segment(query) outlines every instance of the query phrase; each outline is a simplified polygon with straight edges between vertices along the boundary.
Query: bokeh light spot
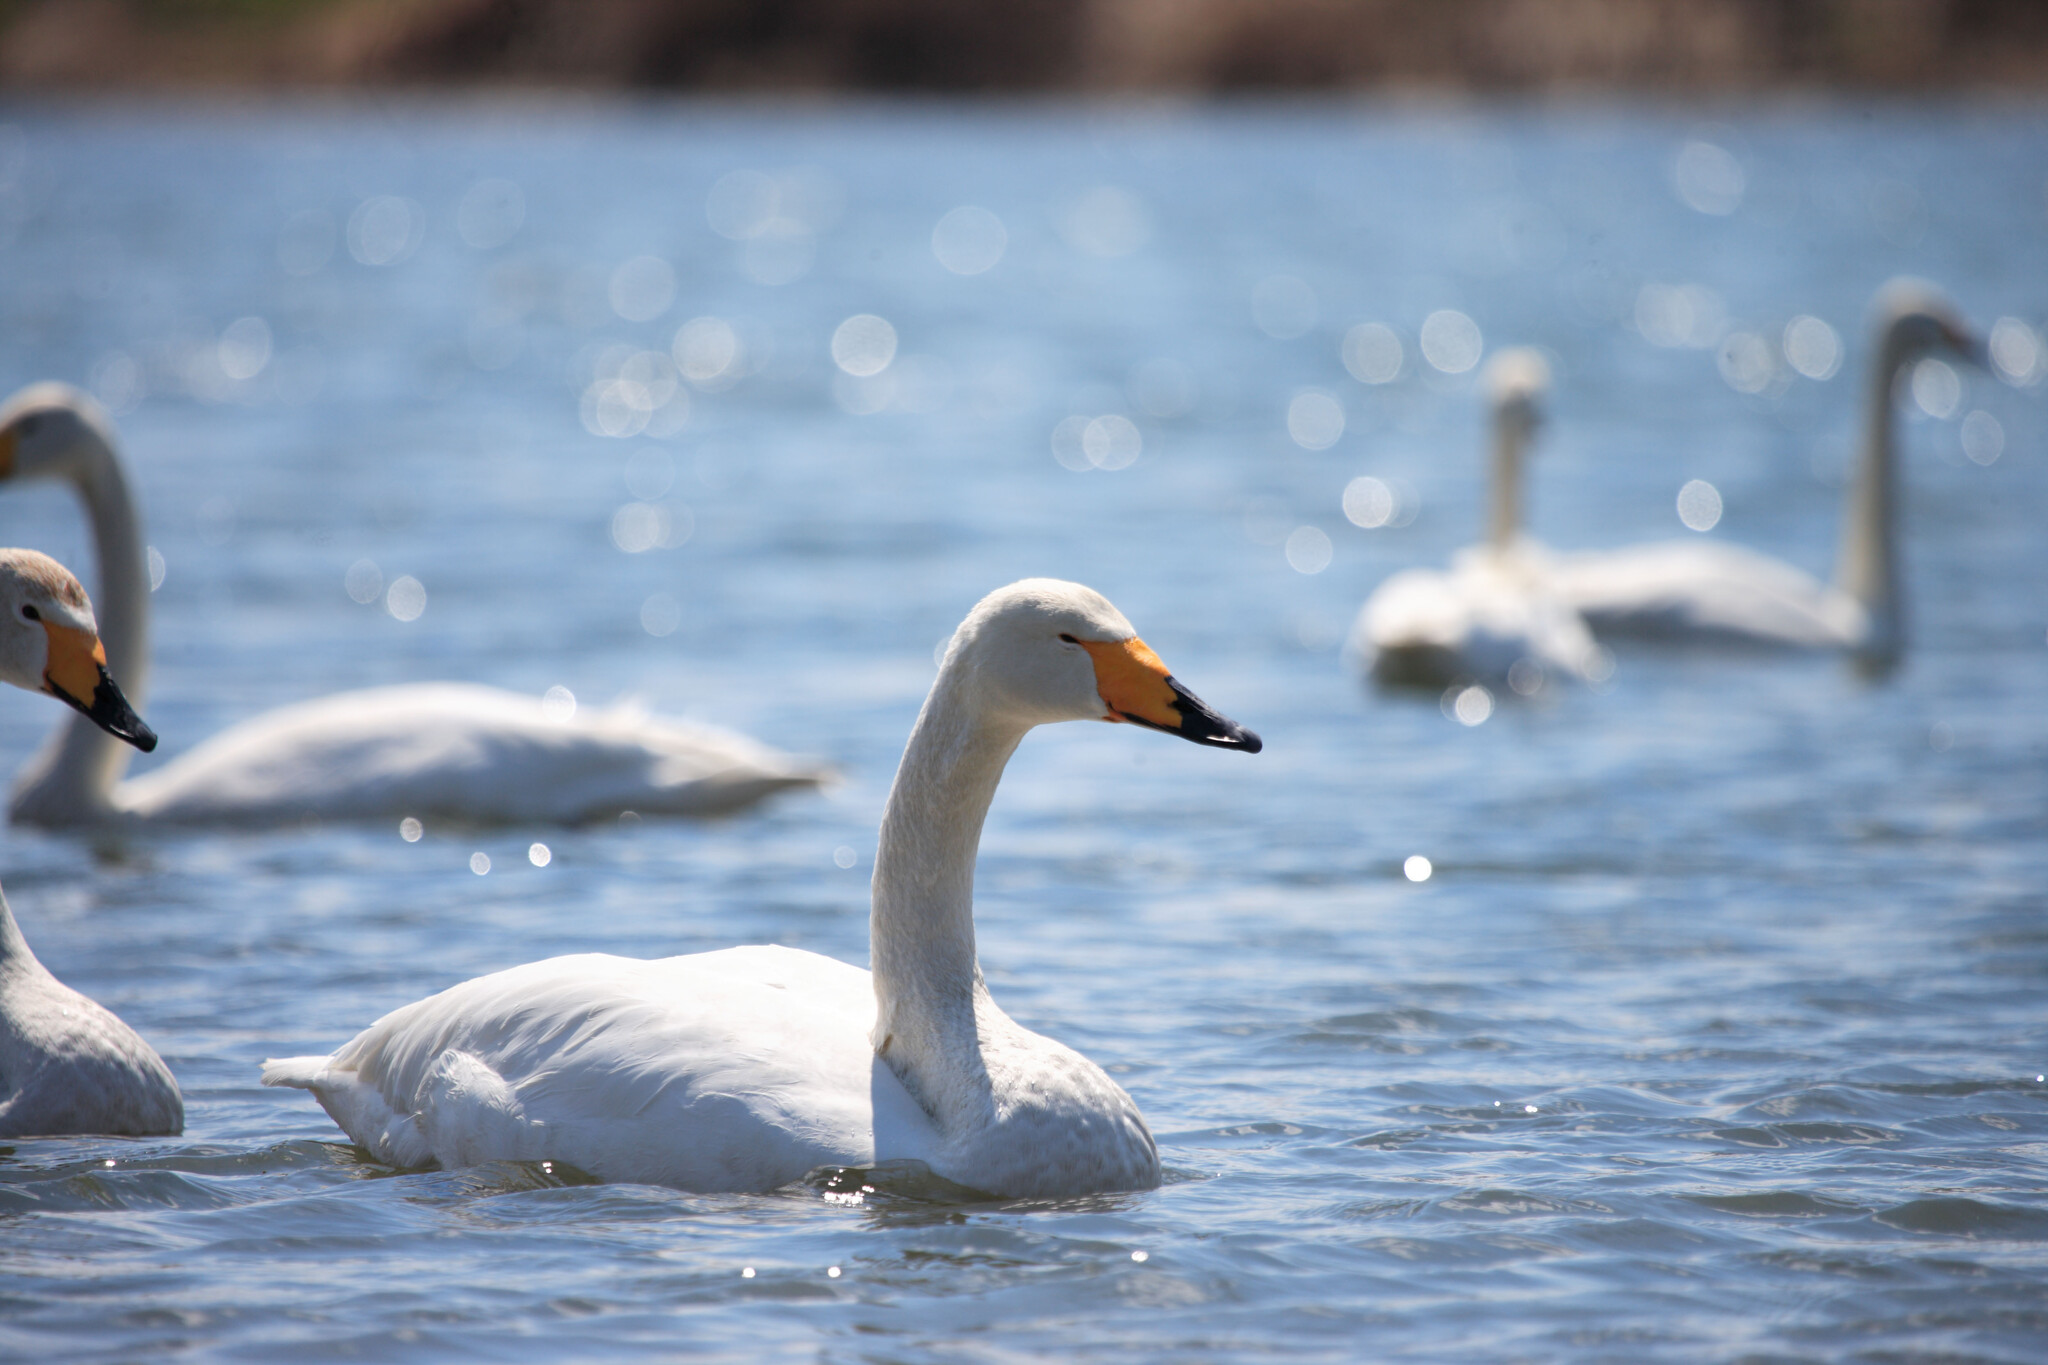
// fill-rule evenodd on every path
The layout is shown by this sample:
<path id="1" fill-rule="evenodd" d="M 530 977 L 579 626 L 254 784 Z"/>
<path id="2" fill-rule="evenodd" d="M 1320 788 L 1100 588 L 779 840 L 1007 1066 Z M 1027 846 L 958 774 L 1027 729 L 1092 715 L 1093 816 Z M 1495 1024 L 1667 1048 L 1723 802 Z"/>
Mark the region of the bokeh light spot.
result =
<path id="1" fill-rule="evenodd" d="M 1808 379 L 1822 381 L 1832 378 L 1839 370 L 1843 353 L 1841 341 L 1834 328 L 1819 318 L 1804 314 L 1793 317 L 1786 325 L 1782 337 L 1782 348 L 1786 360 L 1793 370 Z"/>
<path id="2" fill-rule="evenodd" d="M 1290 435 L 1296 443 L 1306 449 L 1319 451 L 1329 448 L 1341 437 L 1345 429 L 1346 419 L 1342 405 L 1331 395 L 1319 390 L 1306 390 L 1294 396 L 1288 407 L 1286 423 Z"/>
<path id="3" fill-rule="evenodd" d="M 1333 546 L 1328 534 L 1316 526 L 1304 525 L 1296 528 L 1287 535 L 1284 551 L 1287 562 L 1296 572 L 1306 575 L 1319 574 L 1329 567 L 1333 554 Z"/>
<path id="4" fill-rule="evenodd" d="M 1483 348 L 1483 338 L 1478 325 L 1464 313 L 1449 309 L 1433 312 L 1426 319 L 1420 332 L 1420 345 L 1425 359 L 1435 368 L 1444 373 L 1457 374 L 1471 370 L 1480 360 Z"/>
<path id="5" fill-rule="evenodd" d="M 1726 148 L 1705 140 L 1691 140 L 1683 144 L 1672 165 L 1673 187 L 1682 201 L 1698 212 L 1716 216 L 1729 216 L 1742 204 L 1747 185 L 1747 177 L 1739 160 Z"/>
<path id="6" fill-rule="evenodd" d="M 834 331 L 830 345 L 832 359 L 843 372 L 858 378 L 876 375 L 888 368 L 896 353 L 898 340 L 894 327 L 885 319 L 873 314 L 858 314 L 844 320 Z"/>
<path id="7" fill-rule="evenodd" d="M 1943 360 L 1927 356 L 1916 363 L 1912 371 L 1911 392 L 1916 405 L 1930 417 L 1946 420 L 1955 413 L 1961 398 L 1961 381 L 1955 370 Z"/>
<path id="8" fill-rule="evenodd" d="M 393 580 L 385 594 L 386 608 L 390 615 L 401 622 L 410 622 L 416 620 L 423 614 L 427 604 L 427 593 L 420 581 L 411 575 L 406 575 Z"/>
<path id="9" fill-rule="evenodd" d="M 1676 509 L 1680 520 L 1688 528 L 1697 532 L 1706 532 L 1718 524 L 1723 512 L 1723 501 L 1716 487 L 1709 482 L 1695 479 L 1686 482 L 1681 488 L 1676 499 Z"/>
<path id="10" fill-rule="evenodd" d="M 1961 426 L 1961 443 L 1966 456 L 1978 465 L 1988 466 L 1998 459 L 2005 447 L 2005 434 L 2002 426 L 1993 415 L 1980 409 L 1973 409 L 1964 419 Z"/>
<path id="11" fill-rule="evenodd" d="M 1008 233 L 1000 217 L 988 209 L 965 204 L 951 210 L 938 221 L 932 233 L 932 251 L 941 265 L 954 274 L 969 276 L 985 273 L 1000 262 L 1008 245 Z"/>
<path id="12" fill-rule="evenodd" d="M 1345 369 L 1356 379 L 1363 383 L 1378 385 L 1390 382 L 1398 377 L 1404 364 L 1404 348 L 1398 335 L 1389 326 L 1373 322 L 1356 325 L 1347 331 L 1340 352 Z"/>

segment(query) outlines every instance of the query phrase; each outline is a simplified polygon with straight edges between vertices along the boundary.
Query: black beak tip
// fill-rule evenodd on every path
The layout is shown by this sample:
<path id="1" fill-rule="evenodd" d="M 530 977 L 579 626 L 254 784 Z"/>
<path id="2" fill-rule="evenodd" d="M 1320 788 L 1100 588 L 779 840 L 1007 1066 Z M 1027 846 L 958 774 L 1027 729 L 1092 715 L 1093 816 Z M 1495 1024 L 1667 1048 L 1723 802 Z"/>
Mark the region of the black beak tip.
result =
<path id="1" fill-rule="evenodd" d="M 145 753 L 153 752 L 158 744 L 158 736 L 134 711 L 103 666 L 90 706 L 83 704 L 60 689 L 52 687 L 52 691 L 73 706 L 107 733 L 128 743 Z"/>
<path id="2" fill-rule="evenodd" d="M 1264 745 L 1258 734 L 1216 712 L 1179 684 L 1177 680 L 1170 677 L 1166 680 L 1177 696 L 1175 706 L 1182 716 L 1178 730 L 1167 731 L 1197 744 L 1237 750 L 1248 753 L 1259 753 Z"/>

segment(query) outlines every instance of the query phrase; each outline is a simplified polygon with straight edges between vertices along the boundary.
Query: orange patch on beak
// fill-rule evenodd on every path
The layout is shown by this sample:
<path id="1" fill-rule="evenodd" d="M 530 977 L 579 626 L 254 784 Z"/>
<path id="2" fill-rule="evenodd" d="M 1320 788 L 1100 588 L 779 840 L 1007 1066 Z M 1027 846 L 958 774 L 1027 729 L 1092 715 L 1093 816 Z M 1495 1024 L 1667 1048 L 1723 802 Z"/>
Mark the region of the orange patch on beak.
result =
<path id="1" fill-rule="evenodd" d="M 106 662 L 105 650 L 99 639 L 93 633 L 45 620 L 43 624 L 48 638 L 48 655 L 44 678 L 46 686 L 55 694 L 82 708 L 89 708 L 93 705 Z"/>
<path id="2" fill-rule="evenodd" d="M 1171 731 L 1180 729 L 1183 717 L 1176 705 L 1179 696 L 1169 683 L 1169 669 L 1141 639 L 1135 638 L 1119 642 L 1079 641 L 1093 658 L 1099 694 L 1110 710 L 1113 722 L 1134 719 Z"/>

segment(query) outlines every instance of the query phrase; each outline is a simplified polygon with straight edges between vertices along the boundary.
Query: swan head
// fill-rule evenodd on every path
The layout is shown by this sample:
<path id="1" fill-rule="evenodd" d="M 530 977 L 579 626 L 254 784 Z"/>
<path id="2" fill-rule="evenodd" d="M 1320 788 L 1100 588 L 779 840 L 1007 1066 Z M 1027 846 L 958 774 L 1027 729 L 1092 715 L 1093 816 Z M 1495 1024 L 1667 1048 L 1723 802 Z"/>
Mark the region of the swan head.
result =
<path id="1" fill-rule="evenodd" d="M 991 593 L 973 608 L 950 642 L 941 673 L 952 686 L 967 691 L 982 709 L 1026 726 L 1074 719 L 1136 724 L 1206 745 L 1257 753 L 1263 746 L 1258 735 L 1214 711 L 1178 682 L 1117 609 L 1095 591 L 1076 583 L 1040 578 L 1020 581 Z"/>
<path id="2" fill-rule="evenodd" d="M 100 406 L 85 393 L 62 383 L 47 382 L 26 386 L 0 405 L 0 480 L 73 475 L 76 461 L 91 449 L 112 448 L 111 424 Z"/>
<path id="3" fill-rule="evenodd" d="M 1921 279 L 1902 277 L 1890 281 L 1878 292 L 1873 309 L 1885 362 L 1894 369 L 1928 354 L 1945 351 L 1972 363 L 1982 365 L 1986 347 L 1952 301 L 1939 287 Z"/>
<path id="4" fill-rule="evenodd" d="M 156 747 L 157 737 L 135 713 L 108 672 L 91 603 L 76 577 L 50 557 L 28 549 L 0 549 L 0 681 L 58 698 L 87 716 L 100 728 L 148 753 Z"/>

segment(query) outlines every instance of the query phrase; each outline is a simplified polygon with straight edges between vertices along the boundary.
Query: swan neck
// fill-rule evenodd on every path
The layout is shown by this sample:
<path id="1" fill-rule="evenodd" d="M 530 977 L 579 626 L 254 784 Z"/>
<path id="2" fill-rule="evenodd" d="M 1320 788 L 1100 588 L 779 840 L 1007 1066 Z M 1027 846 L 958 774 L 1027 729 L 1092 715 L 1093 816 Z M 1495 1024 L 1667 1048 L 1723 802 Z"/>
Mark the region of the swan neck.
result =
<path id="1" fill-rule="evenodd" d="M 1495 412 L 1492 435 L 1492 472 L 1488 529 L 1488 542 L 1497 549 L 1506 550 L 1513 544 L 1521 528 L 1522 478 L 1526 439 L 1526 422 L 1516 413 L 1503 407 Z"/>
<path id="2" fill-rule="evenodd" d="M 992 1010 L 978 967 L 972 910 L 974 869 L 981 830 L 1005 765 L 1029 727 L 988 718 L 965 694 L 965 670 L 959 657 L 949 658 L 912 731 L 882 818 L 873 881 L 871 921 L 871 963 L 878 1009 L 873 1041 L 878 1051 L 943 1126 L 951 1109 L 971 1103 L 987 1083 L 979 1062 L 977 1018 Z"/>
<path id="3" fill-rule="evenodd" d="M 36 960 L 17 924 L 4 895 L 4 891 L 0 891 L 0 975 L 18 967 L 34 967 Z"/>
<path id="4" fill-rule="evenodd" d="M 85 510 L 95 542 L 97 572 L 92 591 L 95 612 L 110 671 L 135 709 L 145 709 L 149 666 L 147 632 L 149 578 L 139 516 L 121 461 L 109 443 L 88 437 L 72 467 L 71 479 Z M 72 714 L 17 780 L 12 806 L 14 818 L 31 823 L 68 824 L 92 821 L 112 813 L 114 790 L 133 752 L 82 714 Z"/>
<path id="5" fill-rule="evenodd" d="M 1859 652 L 1891 659 L 1902 646 L 1902 605 L 1896 551 L 1897 521 L 1897 487 L 1894 392 L 1897 375 L 1912 358 L 1889 332 L 1883 339 L 1866 396 L 1862 444 L 1847 492 L 1835 582 L 1837 587 L 1864 607 L 1868 625 Z"/>

